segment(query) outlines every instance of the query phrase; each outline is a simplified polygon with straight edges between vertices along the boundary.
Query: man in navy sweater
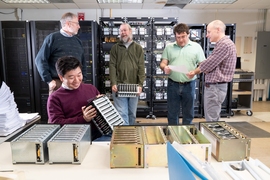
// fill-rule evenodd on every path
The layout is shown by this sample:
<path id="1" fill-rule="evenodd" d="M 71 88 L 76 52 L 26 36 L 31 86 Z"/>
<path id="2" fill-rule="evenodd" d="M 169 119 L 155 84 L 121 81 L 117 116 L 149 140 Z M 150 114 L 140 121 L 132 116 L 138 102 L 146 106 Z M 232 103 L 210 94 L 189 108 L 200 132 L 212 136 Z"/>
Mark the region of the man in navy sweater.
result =
<path id="1" fill-rule="evenodd" d="M 81 83 L 83 78 L 81 67 L 82 69 L 81 63 L 75 57 L 69 56 L 65 56 L 60 58 L 56 63 L 56 69 L 62 84 L 58 90 L 57 90 L 49 96 L 47 106 L 47 110 L 49 119 L 49 123 L 64 125 L 65 124 L 85 124 L 90 123 L 91 127 L 92 141 L 102 135 L 92 121 L 92 118 L 96 117 L 97 112 L 95 108 L 91 106 L 86 107 L 88 99 L 93 99 L 100 94 L 96 87 L 90 84 Z"/>
<path id="2" fill-rule="evenodd" d="M 62 28 L 60 31 L 49 34 L 44 40 L 43 44 L 38 53 L 35 60 L 35 63 L 42 80 L 49 85 L 49 95 L 56 90 L 61 86 L 61 81 L 60 81 L 55 68 L 55 64 L 57 60 L 61 57 L 66 56 L 73 56 L 77 58 L 81 62 L 82 66 L 82 70 L 84 81 L 86 80 L 87 75 L 86 62 L 84 56 L 84 51 L 82 43 L 80 39 L 76 35 L 80 27 L 77 15 L 69 12 L 63 15 L 60 21 Z"/>

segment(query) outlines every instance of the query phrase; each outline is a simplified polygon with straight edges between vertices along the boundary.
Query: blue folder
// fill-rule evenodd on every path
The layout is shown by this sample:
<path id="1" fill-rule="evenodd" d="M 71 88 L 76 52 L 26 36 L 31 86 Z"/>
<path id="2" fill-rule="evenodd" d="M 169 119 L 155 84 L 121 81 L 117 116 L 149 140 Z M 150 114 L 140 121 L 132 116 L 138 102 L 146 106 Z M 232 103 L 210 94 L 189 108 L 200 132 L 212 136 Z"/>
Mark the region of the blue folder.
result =
<path id="1" fill-rule="evenodd" d="M 196 180 L 194 174 L 203 180 L 207 180 L 208 179 L 195 168 L 180 154 L 179 154 L 171 144 L 170 142 L 167 142 L 167 151 L 168 163 L 169 179 L 172 180 Z"/>

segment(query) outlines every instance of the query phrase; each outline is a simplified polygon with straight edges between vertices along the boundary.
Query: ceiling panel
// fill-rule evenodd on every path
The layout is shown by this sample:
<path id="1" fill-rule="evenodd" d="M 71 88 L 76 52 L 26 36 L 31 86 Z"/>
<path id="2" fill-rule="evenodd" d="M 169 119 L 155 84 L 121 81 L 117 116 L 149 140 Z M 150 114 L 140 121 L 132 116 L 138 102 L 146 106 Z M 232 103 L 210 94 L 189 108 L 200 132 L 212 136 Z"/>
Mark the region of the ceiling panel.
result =
<path id="1" fill-rule="evenodd" d="M 210 5 L 206 5 L 203 9 L 224 9 L 230 5 L 227 4 L 208 4 Z"/>
<path id="2" fill-rule="evenodd" d="M 16 4 L 14 3 L 9 5 L 13 7 L 12 8 L 28 9 L 34 9 L 36 8 L 32 5 L 34 4 Z M 0 3 L 0 7 L 1 9 L 1 5 Z"/>
<path id="3" fill-rule="evenodd" d="M 121 9 L 121 8 L 120 4 L 99 4 L 100 8 L 103 9 Z"/>
<path id="4" fill-rule="evenodd" d="M 162 9 L 164 7 L 165 3 L 161 4 L 161 3 L 156 4 L 158 3 L 144 3 L 142 7 L 142 9 Z"/>
<path id="5" fill-rule="evenodd" d="M 74 3 L 53 3 L 57 8 L 62 9 L 79 9 L 77 5 Z"/>
<path id="6" fill-rule="evenodd" d="M 270 5 L 269 2 L 258 2 L 256 3 L 247 5 L 246 8 L 261 9 L 270 9 Z"/>
<path id="7" fill-rule="evenodd" d="M 148 9 L 179 8 L 175 6 L 164 7 L 167 0 L 144 0 L 142 4 L 98 4 L 96 0 L 73 0 L 75 3 L 63 3 L 41 4 L 7 4 L 0 1 L 0 9 L 12 9 L 16 8 L 25 9 L 56 9 L 54 8 L 61 9 Z M 232 4 L 213 4 L 209 5 L 205 4 L 188 4 L 182 8 L 185 9 L 270 9 L 270 0 L 238 0 Z M 176 0 L 172 2 L 185 2 L 182 0 L 178 1 Z M 53 0 L 56 1 L 58 0 Z"/>
<path id="8" fill-rule="evenodd" d="M 54 5 L 54 4 L 33 4 L 33 6 L 37 9 L 59 9 L 55 6 Z"/>
<path id="9" fill-rule="evenodd" d="M 13 8 L 14 7 L 1 1 L 0 2 L 0 8 L 5 9 Z"/>
<path id="10" fill-rule="evenodd" d="M 98 3 L 76 3 L 79 8 L 82 9 L 100 9 L 100 7 Z"/>
<path id="11" fill-rule="evenodd" d="M 121 5 L 121 9 L 142 9 L 142 4 L 138 4 L 124 3 L 126 4 L 122 3 Z"/>
<path id="12" fill-rule="evenodd" d="M 186 9 L 203 9 L 208 5 L 206 4 L 188 4 L 183 8 Z"/>

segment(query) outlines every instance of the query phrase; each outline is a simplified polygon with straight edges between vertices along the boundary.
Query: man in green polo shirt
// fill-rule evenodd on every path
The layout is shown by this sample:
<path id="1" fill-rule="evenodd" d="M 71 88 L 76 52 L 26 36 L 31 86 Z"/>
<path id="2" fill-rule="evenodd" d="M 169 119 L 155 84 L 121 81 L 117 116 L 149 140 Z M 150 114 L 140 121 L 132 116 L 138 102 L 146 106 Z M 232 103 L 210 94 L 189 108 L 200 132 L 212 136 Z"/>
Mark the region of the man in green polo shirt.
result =
<path id="1" fill-rule="evenodd" d="M 183 117 L 182 124 L 186 125 L 191 124 L 194 117 L 194 105 L 195 85 L 195 81 L 196 77 L 189 79 L 186 74 L 188 73 L 183 73 L 171 70 L 169 65 L 174 66 L 185 66 L 188 71 L 195 69 L 199 63 L 206 59 L 203 51 L 201 46 L 197 42 L 192 42 L 189 38 L 189 28 L 186 24 L 180 23 L 174 27 L 174 33 L 176 42 L 167 45 L 162 55 L 162 60 L 160 64 L 160 68 L 168 75 L 167 96 L 167 106 L 168 112 L 167 116 L 168 120 L 168 125 L 178 125 L 179 123 L 180 105 L 182 105 L 182 115 Z"/>

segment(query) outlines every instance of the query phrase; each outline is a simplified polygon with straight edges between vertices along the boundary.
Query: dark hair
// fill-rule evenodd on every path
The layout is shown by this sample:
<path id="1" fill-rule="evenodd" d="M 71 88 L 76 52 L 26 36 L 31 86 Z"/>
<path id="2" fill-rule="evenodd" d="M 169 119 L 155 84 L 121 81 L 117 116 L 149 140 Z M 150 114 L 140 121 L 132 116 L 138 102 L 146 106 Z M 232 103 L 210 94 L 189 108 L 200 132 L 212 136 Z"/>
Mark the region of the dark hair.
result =
<path id="1" fill-rule="evenodd" d="M 176 33 L 179 34 L 186 32 L 188 35 L 189 33 L 189 28 L 186 24 L 182 23 L 178 24 L 174 27 L 173 33 L 174 31 L 174 35 L 176 35 Z"/>
<path id="2" fill-rule="evenodd" d="M 82 69 L 82 66 L 79 60 L 72 56 L 62 56 L 64 57 L 60 57 L 57 61 L 55 65 L 57 72 L 59 75 L 64 76 L 68 71 L 76 69 L 77 67 L 81 67 L 79 68 Z"/>

